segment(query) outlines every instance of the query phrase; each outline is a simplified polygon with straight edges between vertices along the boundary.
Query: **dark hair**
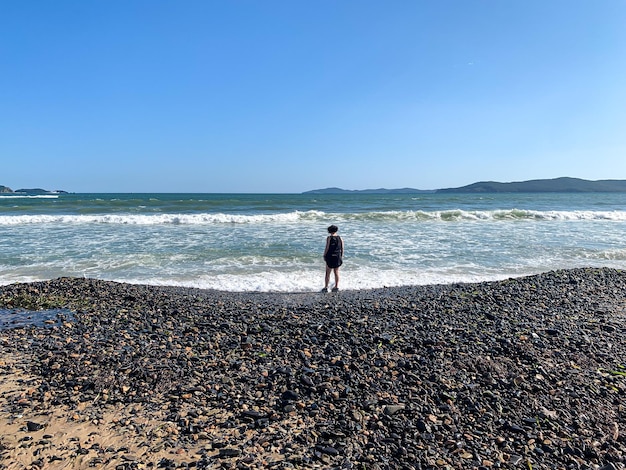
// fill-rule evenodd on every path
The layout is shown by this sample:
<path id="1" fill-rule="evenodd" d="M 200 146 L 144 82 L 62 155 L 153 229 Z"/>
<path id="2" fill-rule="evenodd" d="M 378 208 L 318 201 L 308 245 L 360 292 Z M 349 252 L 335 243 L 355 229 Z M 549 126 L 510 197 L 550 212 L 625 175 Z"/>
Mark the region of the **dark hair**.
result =
<path id="1" fill-rule="evenodd" d="M 332 225 L 327 228 L 328 232 L 332 234 L 337 232 L 338 231 L 338 227 L 336 225 Z"/>

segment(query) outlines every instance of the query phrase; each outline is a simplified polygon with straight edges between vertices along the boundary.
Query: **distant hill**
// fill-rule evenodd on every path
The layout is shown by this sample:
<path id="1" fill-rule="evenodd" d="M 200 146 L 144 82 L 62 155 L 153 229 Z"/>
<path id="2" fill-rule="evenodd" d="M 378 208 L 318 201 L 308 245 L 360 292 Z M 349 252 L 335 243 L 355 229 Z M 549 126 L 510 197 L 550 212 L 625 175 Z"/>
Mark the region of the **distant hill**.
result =
<path id="1" fill-rule="evenodd" d="M 626 180 L 601 180 L 595 181 L 566 177 L 551 179 L 543 179 L 504 183 L 491 181 L 478 182 L 462 187 L 431 190 L 422 190 L 410 188 L 390 189 L 383 189 L 347 190 L 334 187 L 303 192 L 303 194 L 344 194 L 348 193 L 381 194 L 441 193 L 493 193 L 508 192 L 512 193 L 569 192 L 575 193 L 586 192 L 626 192 Z"/>
<path id="2" fill-rule="evenodd" d="M 0 193 L 11 193 L 13 192 L 11 188 L 4 186 L 0 185 Z"/>
<path id="3" fill-rule="evenodd" d="M 353 193 L 372 194 L 401 194 L 424 193 L 432 193 L 436 191 L 432 190 L 422 190 L 410 188 L 390 189 L 381 188 L 377 189 L 353 190 L 347 190 L 334 187 L 330 187 L 332 188 L 318 189 L 305 192 L 301 194 L 343 194 L 348 193 L 355 194 Z"/>
<path id="4" fill-rule="evenodd" d="M 565 177 L 551 179 L 544 179 L 504 183 L 491 181 L 474 183 L 466 186 L 455 188 L 437 189 L 437 193 L 483 193 L 516 192 L 530 193 L 537 192 L 626 192 L 626 180 L 605 180 L 591 181 L 582 179 Z"/>

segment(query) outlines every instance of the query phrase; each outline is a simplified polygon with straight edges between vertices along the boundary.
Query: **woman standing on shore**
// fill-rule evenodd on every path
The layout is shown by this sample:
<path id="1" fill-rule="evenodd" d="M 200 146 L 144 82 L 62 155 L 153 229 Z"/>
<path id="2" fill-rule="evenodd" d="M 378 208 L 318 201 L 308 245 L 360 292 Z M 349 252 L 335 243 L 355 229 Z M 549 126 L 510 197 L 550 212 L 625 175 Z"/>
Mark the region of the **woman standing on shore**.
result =
<path id="1" fill-rule="evenodd" d="M 326 240 L 326 245 L 323 257 L 326 263 L 325 284 L 321 292 L 328 292 L 328 287 L 332 270 L 334 273 L 335 284 L 332 290 L 334 292 L 338 292 L 339 276 L 339 268 L 342 264 L 342 260 L 344 251 L 344 246 L 343 241 L 340 236 L 337 235 L 338 228 L 336 225 L 332 225 L 327 228 L 329 235 Z"/>

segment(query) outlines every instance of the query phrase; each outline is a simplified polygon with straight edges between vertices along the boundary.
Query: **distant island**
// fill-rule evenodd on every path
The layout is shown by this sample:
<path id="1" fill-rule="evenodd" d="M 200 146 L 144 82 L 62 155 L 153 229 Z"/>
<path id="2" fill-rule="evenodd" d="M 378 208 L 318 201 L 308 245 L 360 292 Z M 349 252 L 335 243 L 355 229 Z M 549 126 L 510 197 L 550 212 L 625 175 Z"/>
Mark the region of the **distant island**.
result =
<path id="1" fill-rule="evenodd" d="M 577 178 L 561 177 L 562 178 L 532 180 L 520 182 L 501 183 L 489 181 L 487 182 L 479 182 L 457 188 L 438 189 L 437 192 L 459 193 L 477 193 L 518 192 L 530 193 L 537 192 L 626 192 L 626 180 L 605 180 L 591 181 Z"/>
<path id="2" fill-rule="evenodd" d="M 444 193 L 569 193 L 602 192 L 626 192 L 626 180 L 600 180 L 594 181 L 568 177 L 560 177 L 552 179 L 540 179 L 516 182 L 505 182 L 485 181 L 473 183 L 462 187 L 426 190 L 411 188 L 388 189 L 384 188 L 357 190 L 349 190 L 336 187 L 306 191 L 300 194 L 411 194 Z M 66 190 L 49 190 L 38 188 L 23 189 L 13 190 L 6 186 L 0 185 L 0 194 L 36 195 L 59 194 L 69 194 Z"/>
<path id="3" fill-rule="evenodd" d="M 509 182 L 505 183 L 492 181 L 478 182 L 461 187 L 430 190 L 422 190 L 410 188 L 389 189 L 346 190 L 338 188 L 330 188 L 307 191 L 302 194 L 333 194 L 352 193 L 375 194 L 399 194 L 422 193 L 538 193 L 546 192 L 571 193 L 596 192 L 626 192 L 626 180 L 605 180 L 591 181 L 577 178 L 561 177 L 560 178 L 531 180 L 519 182 Z"/>
<path id="4" fill-rule="evenodd" d="M 411 188 L 389 189 L 382 188 L 376 189 L 354 190 L 349 190 L 333 187 L 332 188 L 320 189 L 315 190 L 307 191 L 301 194 L 335 194 L 352 193 L 375 194 L 402 194 L 425 193 L 433 193 L 437 190 L 422 190 Z"/>
<path id="5" fill-rule="evenodd" d="M 12 189 L 6 186 L 0 185 L 0 193 L 7 194 L 19 194 L 34 195 L 57 194 L 67 194 L 67 191 L 57 190 L 52 191 L 39 188 L 25 189 L 12 190 Z"/>

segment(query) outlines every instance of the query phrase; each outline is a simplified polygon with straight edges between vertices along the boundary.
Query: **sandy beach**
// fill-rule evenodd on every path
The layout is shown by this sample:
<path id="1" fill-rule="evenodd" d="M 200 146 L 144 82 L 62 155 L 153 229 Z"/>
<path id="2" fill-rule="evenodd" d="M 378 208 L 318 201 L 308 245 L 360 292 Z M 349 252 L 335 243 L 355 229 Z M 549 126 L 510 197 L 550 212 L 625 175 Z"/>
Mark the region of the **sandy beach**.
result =
<path id="1" fill-rule="evenodd" d="M 262 468 L 433 469 L 445 468 L 626 469 L 626 344 L 626 272 L 610 269 L 575 269 L 489 283 L 404 287 L 325 294 L 315 293 L 234 293 L 171 287 L 156 287 L 71 278 L 0 287 L 0 309 L 69 309 L 43 326 L 24 326 L 0 330 L 0 469 Z"/>

